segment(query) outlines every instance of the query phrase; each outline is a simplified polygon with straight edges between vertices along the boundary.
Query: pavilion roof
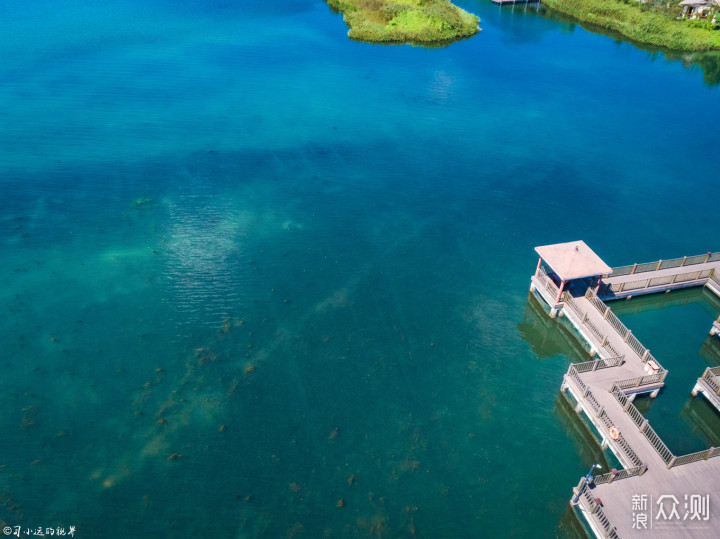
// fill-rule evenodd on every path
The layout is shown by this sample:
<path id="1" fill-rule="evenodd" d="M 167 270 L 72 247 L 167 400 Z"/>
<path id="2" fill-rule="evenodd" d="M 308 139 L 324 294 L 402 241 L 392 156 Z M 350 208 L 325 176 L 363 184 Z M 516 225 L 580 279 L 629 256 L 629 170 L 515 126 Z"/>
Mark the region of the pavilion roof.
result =
<path id="1" fill-rule="evenodd" d="M 550 266 L 560 279 L 565 281 L 612 273 L 612 269 L 606 264 L 582 240 L 570 242 L 536 247 L 535 250 L 546 263 Z"/>

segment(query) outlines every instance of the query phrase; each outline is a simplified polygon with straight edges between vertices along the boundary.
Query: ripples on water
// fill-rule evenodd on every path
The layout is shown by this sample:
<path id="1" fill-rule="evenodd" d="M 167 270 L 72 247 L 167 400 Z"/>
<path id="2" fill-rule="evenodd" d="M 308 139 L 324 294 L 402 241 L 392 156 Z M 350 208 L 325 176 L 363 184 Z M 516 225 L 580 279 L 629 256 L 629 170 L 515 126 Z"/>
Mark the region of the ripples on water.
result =
<path id="1" fill-rule="evenodd" d="M 0 38 L 3 111 L 0 233 L 5 391 L 0 395 L 3 467 L 0 486 L 4 522 L 26 526 L 77 526 L 84 536 L 174 535 L 181 536 L 425 536 L 570 535 L 578 531 L 566 509 L 571 487 L 598 451 L 556 401 L 562 372 L 584 352 L 526 301 L 534 245 L 583 238 L 612 265 L 708 251 L 714 239 L 714 200 L 700 195 L 714 178 L 704 141 L 715 110 L 696 118 L 680 106 L 716 95 L 678 64 L 655 62 L 631 48 L 530 15 L 499 11 L 488 3 L 464 3 L 486 21 L 479 36 L 444 49 L 369 46 L 348 41 L 340 17 L 315 2 L 142 4 L 126 1 L 109 7 L 71 2 L 60 10 L 45 3 L 3 6 L 9 28 Z M 692 139 L 692 158 L 677 144 Z M 663 88 L 662 98 L 649 97 L 648 88 Z M 511 31 L 522 22 L 524 41 Z"/>

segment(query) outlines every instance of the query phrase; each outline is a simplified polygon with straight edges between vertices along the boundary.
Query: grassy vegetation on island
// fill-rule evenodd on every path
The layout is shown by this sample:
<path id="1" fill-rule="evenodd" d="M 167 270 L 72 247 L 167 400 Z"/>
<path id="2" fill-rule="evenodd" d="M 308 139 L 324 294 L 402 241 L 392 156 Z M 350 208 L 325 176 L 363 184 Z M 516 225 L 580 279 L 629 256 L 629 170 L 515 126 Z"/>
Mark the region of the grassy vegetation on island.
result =
<path id="1" fill-rule="evenodd" d="M 455 6 L 448 0 L 326 0 L 330 7 L 342 13 L 346 23 L 350 28 L 348 36 L 355 40 L 371 42 L 416 42 L 421 43 L 444 42 L 472 36 L 479 31 L 477 17 Z"/>
<path id="2" fill-rule="evenodd" d="M 681 10 L 679 0 L 657 1 L 650 0 L 646 3 L 641 3 L 636 0 L 542 0 L 545 6 L 583 21 L 605 28 L 614 30 L 633 40 L 671 49 L 688 51 L 720 49 L 720 25 L 711 23 L 711 17 L 707 20 L 677 20 Z"/>

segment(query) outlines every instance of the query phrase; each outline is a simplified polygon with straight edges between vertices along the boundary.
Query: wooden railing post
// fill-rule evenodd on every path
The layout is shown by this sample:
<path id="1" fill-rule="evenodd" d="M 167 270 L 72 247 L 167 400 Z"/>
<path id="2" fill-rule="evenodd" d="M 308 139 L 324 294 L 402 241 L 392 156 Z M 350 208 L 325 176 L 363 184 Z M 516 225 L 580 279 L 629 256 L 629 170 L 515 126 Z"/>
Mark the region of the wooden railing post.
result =
<path id="1" fill-rule="evenodd" d="M 681 268 L 682 267 L 684 266 L 687 259 L 686 255 L 685 257 L 684 255 L 683 260 L 681 264 Z"/>
<path id="2" fill-rule="evenodd" d="M 623 340 L 624 343 L 627 343 L 629 339 L 632 334 L 632 331 L 628 329 L 626 334 Z"/>
<path id="3" fill-rule="evenodd" d="M 659 270 L 662 263 L 662 259 L 660 260 L 659 260 L 655 269 L 655 271 L 658 271 Z"/>
<path id="4" fill-rule="evenodd" d="M 637 263 L 633 264 L 633 267 L 630 273 L 630 274 L 634 274 L 637 267 Z"/>

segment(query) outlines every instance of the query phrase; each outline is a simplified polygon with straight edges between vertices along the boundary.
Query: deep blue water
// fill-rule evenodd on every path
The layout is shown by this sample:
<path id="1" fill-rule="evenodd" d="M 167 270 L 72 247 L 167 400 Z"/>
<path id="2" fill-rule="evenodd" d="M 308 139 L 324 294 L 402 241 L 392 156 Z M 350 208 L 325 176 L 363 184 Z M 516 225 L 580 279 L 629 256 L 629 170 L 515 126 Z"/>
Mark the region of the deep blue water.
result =
<path id="1" fill-rule="evenodd" d="M 527 299 L 535 245 L 583 239 L 612 266 L 717 250 L 717 164 L 711 130 L 720 118 L 717 100 L 720 90 L 704 84 L 702 71 L 565 23 L 475 0 L 459 3 L 482 18 L 480 35 L 441 49 L 349 42 L 343 21 L 320 0 L 143 2 L 13 1 L 1 3 L 0 128 L 0 301 L 5 389 L 0 395 L 0 516 L 7 525 L 76 527 L 80 537 L 180 537 L 410 537 L 572 536 L 579 532 L 567 508 L 571 489 L 599 452 L 557 395 L 563 372 L 583 351 Z"/>

